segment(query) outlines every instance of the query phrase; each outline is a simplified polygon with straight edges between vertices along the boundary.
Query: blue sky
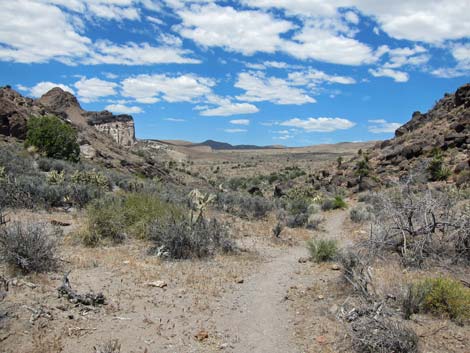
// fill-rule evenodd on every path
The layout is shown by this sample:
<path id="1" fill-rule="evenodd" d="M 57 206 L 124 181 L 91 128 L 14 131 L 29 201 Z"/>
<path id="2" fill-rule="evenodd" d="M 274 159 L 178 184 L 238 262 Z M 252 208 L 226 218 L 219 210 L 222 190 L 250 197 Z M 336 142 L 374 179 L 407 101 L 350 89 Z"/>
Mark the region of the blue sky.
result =
<path id="1" fill-rule="evenodd" d="M 244 143 L 263 145 L 278 144 L 296 146 L 345 141 L 361 141 L 387 138 L 417 110 L 426 111 L 446 92 L 453 92 L 460 85 L 470 81 L 470 2 L 466 0 L 415 0 L 387 2 L 376 0 L 243 0 L 231 1 L 197 0 L 18 0 L 0 2 L 0 85 L 10 84 L 25 95 L 38 97 L 54 86 L 59 86 L 77 95 L 83 108 L 131 114 L 135 117 L 137 138 L 200 140 L 211 138 L 237 144 Z"/>

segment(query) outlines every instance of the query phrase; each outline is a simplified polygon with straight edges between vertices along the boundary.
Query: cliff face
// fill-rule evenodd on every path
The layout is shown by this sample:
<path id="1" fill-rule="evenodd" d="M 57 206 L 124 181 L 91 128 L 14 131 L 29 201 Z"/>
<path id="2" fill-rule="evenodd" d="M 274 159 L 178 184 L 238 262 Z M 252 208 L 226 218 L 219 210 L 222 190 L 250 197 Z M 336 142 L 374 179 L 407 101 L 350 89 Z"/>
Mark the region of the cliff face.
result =
<path id="1" fill-rule="evenodd" d="M 88 123 L 93 126 L 99 131 L 111 136 L 119 145 L 130 147 L 135 143 L 135 130 L 133 118 L 128 115 L 119 115 L 115 116 L 111 113 L 107 111 L 96 113 L 97 112 L 88 113 Z"/>
<path id="2" fill-rule="evenodd" d="M 57 87 L 51 90 L 38 99 L 34 100 L 23 96 L 9 87 L 0 88 L 0 134 L 24 139 L 26 132 L 26 123 L 30 116 L 50 114 L 55 115 L 72 124 L 80 130 L 86 129 L 87 126 L 92 126 L 99 132 L 109 135 L 119 145 L 128 147 L 131 146 L 136 142 L 133 118 L 128 115 L 114 115 L 108 111 L 96 112 L 88 112 L 82 109 L 76 97 L 69 93 Z"/>

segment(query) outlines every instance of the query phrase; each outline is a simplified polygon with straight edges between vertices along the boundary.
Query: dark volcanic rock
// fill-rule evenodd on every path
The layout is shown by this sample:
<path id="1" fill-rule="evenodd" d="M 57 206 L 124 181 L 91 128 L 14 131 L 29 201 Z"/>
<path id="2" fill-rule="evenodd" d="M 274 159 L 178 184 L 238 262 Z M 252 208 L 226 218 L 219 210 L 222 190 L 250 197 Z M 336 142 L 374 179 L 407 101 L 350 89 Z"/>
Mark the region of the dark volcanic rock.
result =
<path id="1" fill-rule="evenodd" d="M 110 112 L 105 110 L 106 111 L 96 112 L 86 112 L 85 115 L 88 119 L 88 124 L 91 125 L 105 124 L 115 122 L 129 122 L 133 121 L 133 120 L 132 116 L 124 114 L 118 115 L 114 115 L 114 114 Z"/>
<path id="2" fill-rule="evenodd" d="M 458 89 L 455 94 L 455 104 L 457 107 L 463 105 L 467 108 L 469 108 L 470 106 L 470 84 L 466 84 Z"/>

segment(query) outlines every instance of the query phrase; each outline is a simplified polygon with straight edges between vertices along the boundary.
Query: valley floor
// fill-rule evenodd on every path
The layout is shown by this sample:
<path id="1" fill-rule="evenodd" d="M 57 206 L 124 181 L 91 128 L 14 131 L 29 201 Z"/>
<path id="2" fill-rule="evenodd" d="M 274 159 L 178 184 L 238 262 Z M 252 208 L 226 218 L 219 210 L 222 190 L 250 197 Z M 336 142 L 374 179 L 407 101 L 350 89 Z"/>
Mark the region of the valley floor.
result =
<path id="1" fill-rule="evenodd" d="M 235 221 L 238 244 L 242 250 L 238 255 L 221 256 L 205 261 L 162 261 L 146 254 L 147 243 L 132 240 L 121 246 L 86 249 L 65 236 L 61 254 L 64 270 L 71 271 L 69 277 L 72 287 L 78 292 L 103 292 L 108 304 L 101 307 L 86 307 L 73 304 L 57 295 L 57 287 L 62 283 L 62 274 L 33 275 L 25 277 L 0 268 L 0 272 L 12 278 L 9 294 L 0 309 L 8 314 L 6 319 L 0 321 L 0 352 L 10 353 L 35 352 L 114 352 L 100 349 L 108 342 L 116 339 L 123 353 L 184 352 L 252 352 L 261 353 L 352 352 L 347 326 L 338 319 L 342 309 L 354 295 L 343 280 L 338 266 L 333 263 L 316 264 L 306 260 L 307 255 L 305 240 L 312 236 L 337 239 L 342 246 L 364 235 L 365 231 L 350 222 L 347 210 L 328 211 L 322 229 L 316 231 L 285 229 L 278 240 L 270 235 L 275 219 L 253 222 Z M 419 317 L 410 323 L 420 336 L 423 352 L 469 352 L 470 327 L 457 325 L 447 320 Z M 80 223 L 80 219 L 67 214 L 41 215 L 18 214 L 14 217 L 48 217 L 72 223 L 72 227 Z M 389 281 L 398 269 L 385 265 L 376 272 L 390 271 L 383 282 Z"/>

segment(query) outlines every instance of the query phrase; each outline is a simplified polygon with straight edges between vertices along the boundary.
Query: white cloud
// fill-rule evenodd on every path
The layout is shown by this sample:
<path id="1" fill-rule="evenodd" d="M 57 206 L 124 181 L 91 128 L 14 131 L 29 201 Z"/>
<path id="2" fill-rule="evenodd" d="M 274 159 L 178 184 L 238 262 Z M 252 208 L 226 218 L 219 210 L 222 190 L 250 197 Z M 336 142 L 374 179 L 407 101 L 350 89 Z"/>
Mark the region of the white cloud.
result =
<path id="1" fill-rule="evenodd" d="M 231 133 L 240 133 L 248 131 L 245 129 L 231 128 L 227 128 L 229 129 L 224 129 L 224 132 Z"/>
<path id="2" fill-rule="evenodd" d="M 237 97 L 237 99 L 245 101 L 254 102 L 269 101 L 276 104 L 294 104 L 299 105 L 307 103 L 314 103 L 315 99 L 307 95 L 305 91 L 297 87 L 293 87 L 291 83 L 286 80 L 274 77 L 266 77 L 264 73 L 258 72 L 256 73 L 239 73 L 237 82 L 235 83 L 235 87 L 245 90 L 245 93 Z"/>
<path id="3" fill-rule="evenodd" d="M 69 93 L 75 94 L 74 90 L 68 86 L 66 85 L 50 82 L 41 82 L 30 88 L 23 86 L 22 85 L 20 89 L 25 91 L 29 91 L 32 97 L 39 97 L 46 93 L 50 90 L 56 87 L 58 87 Z"/>
<path id="4" fill-rule="evenodd" d="M 211 93 L 211 87 L 215 85 L 214 81 L 200 76 L 188 74 L 177 76 L 170 76 L 161 74 L 153 75 L 144 75 L 146 74 L 128 78 L 122 81 L 122 96 L 134 98 L 137 102 L 150 104 L 158 101 L 162 99 L 168 102 L 194 102 Z"/>
<path id="5" fill-rule="evenodd" d="M 395 132 L 395 130 L 399 128 L 402 124 L 398 123 L 388 122 L 386 120 L 382 119 L 377 119 L 375 120 L 368 120 L 368 122 L 374 124 L 369 126 L 368 127 L 368 131 L 374 133 L 390 133 Z"/>
<path id="6" fill-rule="evenodd" d="M 293 36 L 294 41 L 286 41 L 283 47 L 284 51 L 299 59 L 312 59 L 324 62 L 347 65 L 356 65 L 369 64 L 375 62 L 376 58 L 371 48 L 365 44 L 358 41 L 343 34 L 335 33 L 333 31 L 321 28 L 318 28 L 314 25 L 306 25 L 301 31 Z"/>
<path id="7" fill-rule="evenodd" d="M 273 53 L 282 45 L 283 39 L 279 36 L 294 27 L 289 21 L 276 19 L 269 14 L 258 11 L 238 11 L 229 6 L 223 7 L 213 4 L 200 6 L 194 6 L 177 12 L 182 20 L 182 25 L 176 28 L 182 36 L 193 40 L 197 43 L 205 47 L 211 47 L 215 46 L 222 47 L 228 50 L 242 53 L 246 55 L 251 55 L 257 52 L 264 52 Z"/>
<path id="8" fill-rule="evenodd" d="M 359 17 L 356 13 L 352 11 L 347 11 L 344 16 L 347 21 L 351 23 L 356 25 L 359 24 Z"/>
<path id="9" fill-rule="evenodd" d="M 230 123 L 236 125 L 244 125 L 246 126 L 250 124 L 250 120 L 246 119 L 236 119 L 234 120 L 230 120 Z"/>
<path id="10" fill-rule="evenodd" d="M 67 62 L 76 57 L 86 55 L 89 51 L 88 46 L 91 42 L 90 39 L 79 34 L 69 22 L 67 17 L 58 7 L 32 0 L 24 0 L 20 1 L 0 1 L 0 60 L 24 63 L 46 62 L 52 59 Z"/>
<path id="11" fill-rule="evenodd" d="M 84 63 L 93 65 L 100 64 L 138 65 L 166 64 L 170 63 L 187 64 L 199 64 L 200 60 L 187 57 L 191 52 L 187 50 L 178 47 L 166 46 L 156 47 L 146 43 L 137 44 L 132 42 L 122 45 L 117 45 L 107 41 L 98 41 L 94 46 L 94 50 L 89 57 L 84 60 Z"/>
<path id="12" fill-rule="evenodd" d="M 467 18 L 470 11 L 470 2 L 466 0 L 456 0 L 452 1 L 444 0 L 425 1 L 421 0 L 393 1 L 349 0 L 333 0 L 329 1 L 317 0 L 242 0 L 246 5 L 267 8 L 277 7 L 285 10 L 287 13 L 303 17 L 324 18 L 337 18 L 339 8 L 353 7 L 364 15 L 371 16 L 378 21 L 382 30 L 393 38 L 432 43 L 439 43 L 446 40 L 470 37 L 470 23 Z"/>
<path id="13" fill-rule="evenodd" d="M 438 77 L 445 78 L 452 78 L 457 77 L 466 76 L 470 75 L 470 44 L 456 44 L 452 46 L 451 51 L 452 55 L 456 61 L 456 65 L 453 67 L 447 67 L 435 69 L 430 73 Z"/>
<path id="14" fill-rule="evenodd" d="M 389 61 L 384 64 L 383 67 L 393 69 L 399 68 L 405 66 L 420 66 L 427 63 L 431 57 L 427 53 L 427 49 L 421 46 L 417 45 L 412 48 L 407 47 L 390 49 L 388 46 L 381 46 L 377 51 L 381 57 L 383 55 L 388 55 Z"/>
<path id="15" fill-rule="evenodd" d="M 288 74 L 288 78 L 293 84 L 298 85 L 305 85 L 313 87 L 322 82 L 334 83 L 341 84 L 353 84 L 357 82 L 353 78 L 345 76 L 330 75 L 322 71 L 314 69 L 310 69 L 305 71 L 292 72 Z"/>
<path id="16" fill-rule="evenodd" d="M 349 129 L 356 125 L 355 123 L 343 118 L 336 118 L 321 117 L 317 118 L 309 118 L 304 120 L 296 118 L 291 119 L 283 122 L 279 125 L 284 126 L 293 127 L 302 129 L 308 132 L 332 132 L 338 130 L 344 130 Z"/>
<path id="17" fill-rule="evenodd" d="M 143 112 L 143 111 L 140 107 L 136 106 L 128 106 L 121 104 L 113 104 L 105 107 L 105 109 L 114 113 L 123 114 L 138 114 Z"/>
<path id="18" fill-rule="evenodd" d="M 409 75 L 405 72 L 391 69 L 387 68 L 379 68 L 377 69 L 369 69 L 369 72 L 375 77 L 388 77 L 393 78 L 395 82 L 407 82 L 409 79 Z"/>
<path id="19" fill-rule="evenodd" d="M 259 109 L 255 105 L 247 103 L 234 103 L 227 100 L 219 106 L 215 108 L 208 109 L 201 111 L 200 115 L 205 116 L 229 116 L 247 114 L 251 114 L 259 112 Z"/>
<path id="20" fill-rule="evenodd" d="M 177 118 L 165 118 L 164 120 L 172 122 L 186 122 L 186 120 L 185 119 Z"/>
<path id="21" fill-rule="evenodd" d="M 97 100 L 102 97 L 111 96 L 116 95 L 116 89 L 117 85 L 115 82 L 107 81 L 95 78 L 88 79 L 84 77 L 77 81 L 74 85 L 77 90 L 78 95 L 80 99 L 85 102 L 92 102 Z"/>

